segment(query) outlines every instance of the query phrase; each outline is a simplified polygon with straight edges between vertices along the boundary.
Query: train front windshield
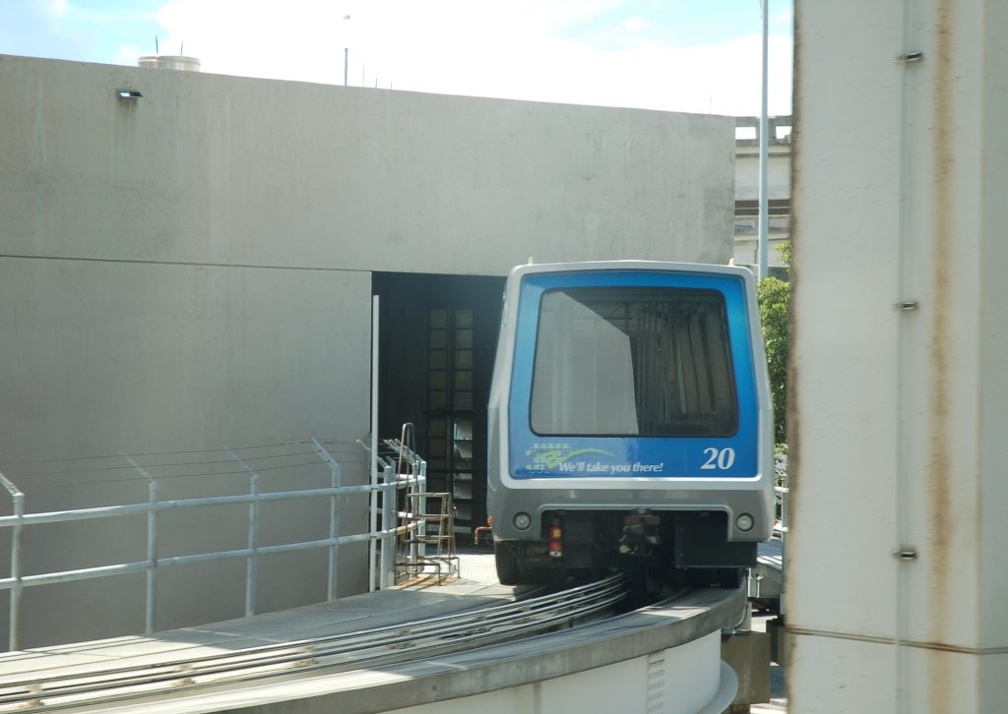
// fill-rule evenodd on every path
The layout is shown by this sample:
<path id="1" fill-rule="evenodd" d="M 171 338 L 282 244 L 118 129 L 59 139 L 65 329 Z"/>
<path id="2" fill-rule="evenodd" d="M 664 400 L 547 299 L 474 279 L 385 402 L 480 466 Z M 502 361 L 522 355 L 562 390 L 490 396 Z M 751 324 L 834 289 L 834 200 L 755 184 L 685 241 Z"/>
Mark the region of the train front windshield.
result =
<path id="1" fill-rule="evenodd" d="M 605 436 L 726 437 L 738 430 L 739 416 L 724 296 L 717 290 L 601 286 L 547 290 L 542 296 L 535 349 L 530 408 L 531 431 L 539 435 Z"/>

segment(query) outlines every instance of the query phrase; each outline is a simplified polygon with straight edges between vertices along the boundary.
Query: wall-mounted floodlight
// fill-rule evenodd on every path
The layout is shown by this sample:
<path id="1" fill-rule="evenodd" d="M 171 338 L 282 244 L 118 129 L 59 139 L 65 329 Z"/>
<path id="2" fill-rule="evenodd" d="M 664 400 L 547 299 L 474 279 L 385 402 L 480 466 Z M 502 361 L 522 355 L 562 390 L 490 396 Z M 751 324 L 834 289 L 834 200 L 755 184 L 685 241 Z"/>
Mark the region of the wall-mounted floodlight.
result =
<path id="1" fill-rule="evenodd" d="M 120 99 L 129 100 L 134 100 L 139 99 L 143 96 L 141 92 L 137 90 L 123 89 L 119 89 L 117 94 Z"/>

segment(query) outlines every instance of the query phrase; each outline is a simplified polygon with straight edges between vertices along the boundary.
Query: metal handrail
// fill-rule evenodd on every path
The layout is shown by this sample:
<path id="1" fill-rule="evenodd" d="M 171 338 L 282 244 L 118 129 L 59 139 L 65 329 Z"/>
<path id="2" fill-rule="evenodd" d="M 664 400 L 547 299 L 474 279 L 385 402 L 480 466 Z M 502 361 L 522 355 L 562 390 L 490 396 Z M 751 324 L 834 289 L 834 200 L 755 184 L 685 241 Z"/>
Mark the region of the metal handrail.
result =
<path id="1" fill-rule="evenodd" d="M 380 527 L 365 533 L 339 535 L 338 497 L 353 494 L 385 493 L 385 502 L 395 503 L 395 491 L 408 485 L 407 481 L 396 478 L 387 467 L 383 484 L 340 486 L 340 466 L 316 438 L 310 442 L 320 458 L 331 470 L 331 486 L 324 488 L 259 493 L 259 475 L 227 447 L 222 448 L 250 475 L 250 492 L 246 494 L 165 500 L 158 499 L 158 482 L 127 454 L 119 453 L 148 481 L 149 495 L 147 502 L 33 513 L 25 513 L 25 494 L 1 472 L 0 484 L 12 498 L 12 515 L 0 517 L 0 528 L 12 528 L 10 577 L 0 578 L 0 590 L 10 590 L 9 650 L 20 648 L 20 603 L 23 589 L 36 586 L 101 578 L 137 572 L 147 572 L 145 631 L 148 635 L 155 630 L 157 574 L 159 568 L 242 558 L 247 559 L 245 616 L 255 615 L 259 556 L 330 548 L 327 600 L 335 598 L 338 546 L 354 543 L 380 541 L 383 551 L 394 549 L 394 541 L 401 528 L 396 528 L 395 515 L 382 517 Z M 27 575 L 23 573 L 22 533 L 25 526 L 119 517 L 138 514 L 148 514 L 147 560 Z M 168 557 L 158 557 L 158 514 L 164 511 L 235 505 L 249 504 L 248 547 L 238 549 Z M 259 510 L 262 503 L 323 498 L 331 499 L 329 538 L 267 546 L 259 545 Z"/>

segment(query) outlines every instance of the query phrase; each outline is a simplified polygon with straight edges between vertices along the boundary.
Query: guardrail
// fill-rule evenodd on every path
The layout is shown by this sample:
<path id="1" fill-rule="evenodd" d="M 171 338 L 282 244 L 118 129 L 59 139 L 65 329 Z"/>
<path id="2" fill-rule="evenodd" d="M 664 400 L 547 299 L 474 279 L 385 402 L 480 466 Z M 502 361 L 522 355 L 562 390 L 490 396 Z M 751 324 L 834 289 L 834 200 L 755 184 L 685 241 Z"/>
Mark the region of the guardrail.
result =
<path id="1" fill-rule="evenodd" d="M 0 590 L 10 590 L 9 648 L 14 651 L 20 647 L 20 609 L 23 590 L 29 587 L 108 577 L 137 572 L 147 572 L 145 633 L 155 632 L 158 573 L 162 568 L 236 559 L 246 559 L 245 616 L 255 615 L 257 610 L 258 561 L 261 556 L 319 549 L 329 549 L 326 600 L 335 599 L 339 545 L 381 541 L 382 565 L 370 559 L 370 568 L 379 568 L 381 587 L 387 587 L 395 573 L 390 565 L 395 549 L 395 537 L 405 528 L 417 526 L 396 526 L 395 491 L 401 488 L 423 488 L 416 476 L 395 474 L 393 460 L 380 460 L 383 483 L 342 486 L 340 465 L 314 436 L 308 442 L 320 461 L 331 469 L 329 487 L 261 493 L 259 473 L 227 446 L 220 449 L 249 476 L 249 494 L 161 500 L 158 479 L 127 453 L 119 454 L 148 483 L 148 498 L 146 502 L 32 513 L 25 513 L 26 496 L 14 482 L 0 472 L 0 483 L 11 497 L 13 514 L 0 517 L 0 528 L 11 528 L 10 576 L 0 579 Z M 120 517 L 147 513 L 146 560 L 25 575 L 23 557 L 23 533 L 26 526 Z M 248 540 L 245 548 L 166 557 L 159 556 L 159 514 L 171 510 L 232 506 L 248 504 Z M 259 515 L 264 502 L 329 499 L 329 534 L 327 538 L 272 545 L 259 545 Z M 379 527 L 364 533 L 340 535 L 338 496 L 376 493 L 382 494 Z"/>

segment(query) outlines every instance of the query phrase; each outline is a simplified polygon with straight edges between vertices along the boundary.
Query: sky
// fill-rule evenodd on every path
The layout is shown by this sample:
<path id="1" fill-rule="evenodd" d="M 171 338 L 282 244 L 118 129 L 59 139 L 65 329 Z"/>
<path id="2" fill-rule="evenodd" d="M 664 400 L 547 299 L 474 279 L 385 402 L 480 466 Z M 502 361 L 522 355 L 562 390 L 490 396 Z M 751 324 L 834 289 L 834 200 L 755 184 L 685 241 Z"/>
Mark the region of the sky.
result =
<path id="1" fill-rule="evenodd" d="M 760 113 L 762 0 L 418 0 L 4 0 L 0 7 L 0 54 L 135 66 L 139 56 L 160 53 L 197 57 L 206 73 L 337 84 L 386 89 L 752 117 Z M 767 0 L 769 33 L 768 107 L 770 116 L 791 114 L 793 0 Z"/>

